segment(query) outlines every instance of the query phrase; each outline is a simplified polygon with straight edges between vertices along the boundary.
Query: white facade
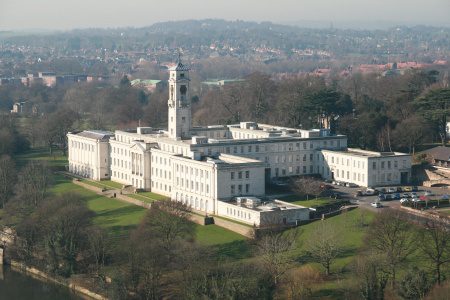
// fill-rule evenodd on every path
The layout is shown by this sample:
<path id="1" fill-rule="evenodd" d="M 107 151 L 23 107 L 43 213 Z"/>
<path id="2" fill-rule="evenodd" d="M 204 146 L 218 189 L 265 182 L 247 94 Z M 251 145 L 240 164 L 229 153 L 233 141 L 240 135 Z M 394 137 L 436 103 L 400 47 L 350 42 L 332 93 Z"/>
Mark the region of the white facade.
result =
<path id="1" fill-rule="evenodd" d="M 323 178 L 352 183 L 366 187 L 370 186 L 373 187 L 379 186 L 407 184 L 411 176 L 411 156 L 407 154 L 395 152 L 380 152 L 366 151 L 358 149 L 349 149 L 346 151 L 338 151 L 322 150 L 320 173 Z"/>
<path id="2" fill-rule="evenodd" d="M 111 177 L 110 169 L 109 140 L 113 135 L 113 133 L 101 131 L 84 131 L 77 133 L 68 133 L 68 149 L 69 171 L 81 176 L 97 180 L 108 179 Z"/>
<path id="3" fill-rule="evenodd" d="M 361 186 L 369 186 L 399 184 L 409 179 L 411 163 L 409 155 L 398 153 L 377 153 L 347 148 L 347 137 L 342 135 L 332 135 L 328 129 L 303 130 L 250 122 L 242 122 L 238 124 L 201 127 L 191 127 L 191 107 L 189 91 L 189 69 L 180 62 L 169 71 L 168 130 L 161 130 L 148 127 L 139 127 L 135 130 L 116 130 L 114 135 L 91 131 L 87 131 L 75 134 L 68 133 L 70 171 L 98 180 L 107 178 L 120 183 L 155 192 L 187 204 L 200 211 L 228 216 L 236 219 L 236 215 L 230 215 L 230 206 L 237 197 L 265 197 L 265 184 L 276 178 L 305 175 L 319 174 L 326 178 L 355 183 Z M 249 217 L 253 225 L 269 221 L 263 218 L 268 206 L 242 214 Z M 271 217 L 279 213 L 292 223 L 293 219 L 303 220 L 304 216 L 293 214 L 290 209 L 271 210 Z"/>

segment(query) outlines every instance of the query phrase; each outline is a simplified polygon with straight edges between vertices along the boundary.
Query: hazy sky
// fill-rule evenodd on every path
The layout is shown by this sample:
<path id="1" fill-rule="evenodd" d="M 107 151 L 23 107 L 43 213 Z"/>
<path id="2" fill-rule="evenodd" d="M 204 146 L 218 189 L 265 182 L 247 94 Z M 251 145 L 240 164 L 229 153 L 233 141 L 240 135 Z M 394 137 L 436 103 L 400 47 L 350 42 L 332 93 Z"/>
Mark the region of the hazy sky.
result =
<path id="1" fill-rule="evenodd" d="M 332 23 L 336 26 L 344 26 L 352 24 L 384 27 L 386 23 L 390 25 L 401 24 L 413 25 L 417 24 L 450 26 L 450 0 L 183 0 L 74 0 L 0 0 L 0 30 L 11 29 L 63 29 L 97 27 L 147 26 L 159 21 L 213 18 L 221 18 L 231 20 L 270 21 L 278 23 L 299 23 L 305 25 L 305 21 L 316 21 L 310 23 L 318 25 L 328 25 Z"/>

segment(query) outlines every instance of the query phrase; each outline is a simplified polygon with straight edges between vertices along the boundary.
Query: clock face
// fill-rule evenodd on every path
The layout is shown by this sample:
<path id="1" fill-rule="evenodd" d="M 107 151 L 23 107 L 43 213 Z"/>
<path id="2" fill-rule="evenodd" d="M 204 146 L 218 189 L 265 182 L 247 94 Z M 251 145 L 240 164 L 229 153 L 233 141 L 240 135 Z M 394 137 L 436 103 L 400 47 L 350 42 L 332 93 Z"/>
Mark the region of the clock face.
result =
<path id="1" fill-rule="evenodd" d="M 188 88 L 184 85 L 183 84 L 180 88 L 180 91 L 182 95 L 186 95 L 187 89 Z"/>

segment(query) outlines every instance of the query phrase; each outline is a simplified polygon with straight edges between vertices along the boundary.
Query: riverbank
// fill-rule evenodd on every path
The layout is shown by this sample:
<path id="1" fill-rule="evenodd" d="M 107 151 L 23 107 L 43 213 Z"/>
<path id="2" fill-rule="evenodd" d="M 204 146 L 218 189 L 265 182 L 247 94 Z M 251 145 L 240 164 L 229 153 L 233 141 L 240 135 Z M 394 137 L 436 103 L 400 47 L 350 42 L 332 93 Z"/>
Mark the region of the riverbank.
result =
<path id="1" fill-rule="evenodd" d="M 93 292 L 81 286 L 77 285 L 71 280 L 65 280 L 59 279 L 48 274 L 36 268 L 28 266 L 20 262 L 11 259 L 10 265 L 11 269 L 15 271 L 20 272 L 26 275 L 28 275 L 39 280 L 46 281 L 66 287 L 73 292 L 85 299 L 106 300 L 109 299 L 102 295 Z"/>

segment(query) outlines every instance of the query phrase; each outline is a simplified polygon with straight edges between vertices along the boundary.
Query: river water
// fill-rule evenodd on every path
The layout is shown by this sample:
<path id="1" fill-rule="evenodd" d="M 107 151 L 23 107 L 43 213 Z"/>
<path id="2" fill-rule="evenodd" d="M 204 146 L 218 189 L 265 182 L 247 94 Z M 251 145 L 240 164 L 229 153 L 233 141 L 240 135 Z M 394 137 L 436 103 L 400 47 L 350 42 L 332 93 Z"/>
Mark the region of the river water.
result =
<path id="1" fill-rule="evenodd" d="M 51 283 L 41 281 L 34 278 L 12 270 L 6 267 L 0 266 L 0 300 L 78 300 L 82 299 L 81 297 L 71 292 L 68 288 Z"/>

